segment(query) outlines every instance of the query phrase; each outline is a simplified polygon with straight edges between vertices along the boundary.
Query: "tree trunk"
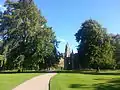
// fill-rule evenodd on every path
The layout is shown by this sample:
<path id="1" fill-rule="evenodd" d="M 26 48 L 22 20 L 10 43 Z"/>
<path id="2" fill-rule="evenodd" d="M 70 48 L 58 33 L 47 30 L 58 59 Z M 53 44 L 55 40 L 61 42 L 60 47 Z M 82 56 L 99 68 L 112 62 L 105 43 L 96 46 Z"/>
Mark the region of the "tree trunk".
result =
<path id="1" fill-rule="evenodd" d="M 100 70 L 99 65 L 96 70 L 97 73 L 101 71 Z"/>

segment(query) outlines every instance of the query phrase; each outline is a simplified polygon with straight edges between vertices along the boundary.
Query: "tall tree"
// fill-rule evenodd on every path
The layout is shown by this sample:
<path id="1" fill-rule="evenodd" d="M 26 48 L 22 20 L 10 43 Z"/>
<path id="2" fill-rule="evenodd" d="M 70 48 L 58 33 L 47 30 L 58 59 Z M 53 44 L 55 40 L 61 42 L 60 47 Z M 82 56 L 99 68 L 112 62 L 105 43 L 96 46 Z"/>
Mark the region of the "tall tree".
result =
<path id="1" fill-rule="evenodd" d="M 82 25 L 81 27 L 75 35 L 76 36 L 76 40 L 79 44 L 78 48 L 78 52 L 81 66 L 84 68 L 90 68 L 88 67 L 97 68 L 109 68 L 114 67 L 111 65 L 114 65 L 113 52 L 114 49 L 110 43 L 110 38 L 107 34 L 105 28 L 101 28 L 103 27 L 96 21 L 91 19 L 90 20 L 86 20 Z"/>
<path id="2" fill-rule="evenodd" d="M 116 61 L 117 67 L 118 68 L 120 68 L 120 35 L 118 34 L 114 35 L 116 34 L 110 34 L 110 36 L 112 39 L 111 40 L 111 44 L 115 47 L 114 56 Z"/>
<path id="3" fill-rule="evenodd" d="M 19 68 L 36 69 L 40 69 L 43 64 L 44 67 L 44 62 L 46 57 L 48 57 L 52 55 L 52 53 L 56 47 L 56 40 L 55 35 L 51 28 L 46 25 L 46 19 L 42 16 L 40 12 L 37 8 L 32 0 L 20 0 L 17 2 L 15 2 L 7 0 L 5 4 L 6 9 L 1 17 L 0 32 L 2 34 L 3 44 L 3 49 L 5 56 L 7 59 L 6 68 L 9 69 Z"/>

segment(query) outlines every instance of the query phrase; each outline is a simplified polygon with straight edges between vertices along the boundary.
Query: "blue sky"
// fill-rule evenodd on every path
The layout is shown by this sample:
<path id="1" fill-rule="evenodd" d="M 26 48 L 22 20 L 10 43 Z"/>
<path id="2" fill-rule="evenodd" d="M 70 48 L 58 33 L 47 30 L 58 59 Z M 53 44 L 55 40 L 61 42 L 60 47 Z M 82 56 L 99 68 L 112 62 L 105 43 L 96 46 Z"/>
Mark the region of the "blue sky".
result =
<path id="1" fill-rule="evenodd" d="M 91 18 L 97 20 L 103 27 L 107 28 L 108 32 L 111 33 L 120 33 L 120 0 L 34 0 L 36 5 L 41 9 L 39 10 L 41 10 L 43 17 L 44 15 L 48 22 L 47 24 L 52 27 L 55 32 L 58 39 L 58 40 L 62 41 L 59 46 L 59 50 L 60 52 L 64 52 L 64 48 L 66 43 L 68 42 L 70 45 L 71 49 L 73 49 L 76 53 L 76 48 L 77 44 L 75 40 L 74 34 L 77 32 L 80 27 L 81 23 L 82 23 L 86 20 Z M 3 5 L 1 4 L 5 1 L 4 0 L 0 0 L 0 4 Z"/>

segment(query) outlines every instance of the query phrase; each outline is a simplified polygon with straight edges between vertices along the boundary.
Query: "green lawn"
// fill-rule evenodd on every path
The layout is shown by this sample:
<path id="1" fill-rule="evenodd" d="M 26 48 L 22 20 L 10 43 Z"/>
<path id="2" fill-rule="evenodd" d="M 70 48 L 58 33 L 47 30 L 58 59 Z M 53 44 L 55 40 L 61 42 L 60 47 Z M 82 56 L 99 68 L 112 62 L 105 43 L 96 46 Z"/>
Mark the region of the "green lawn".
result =
<path id="1" fill-rule="evenodd" d="M 39 73 L 21 73 L 17 74 L 0 74 L 0 90 L 13 90 L 11 89 L 25 81 L 26 80 L 27 80 L 35 76 L 40 75 Z"/>
<path id="2" fill-rule="evenodd" d="M 61 73 L 57 75 L 54 77 L 53 78 L 51 81 L 50 88 L 50 90 L 120 90 L 120 73 L 114 72 L 108 73 L 109 72 L 105 73 L 101 73 L 97 75 L 93 74 L 95 73 L 87 74 L 71 73 Z"/>

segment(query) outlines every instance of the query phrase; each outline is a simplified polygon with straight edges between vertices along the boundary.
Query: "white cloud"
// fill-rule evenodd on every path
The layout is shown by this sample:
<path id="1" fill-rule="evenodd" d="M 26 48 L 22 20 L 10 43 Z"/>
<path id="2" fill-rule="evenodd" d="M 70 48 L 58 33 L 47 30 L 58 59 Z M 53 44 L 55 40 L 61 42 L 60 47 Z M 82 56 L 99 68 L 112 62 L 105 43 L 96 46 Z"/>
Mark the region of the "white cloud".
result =
<path id="1" fill-rule="evenodd" d="M 2 5 L 0 5 L 0 11 L 3 11 L 7 9 Z"/>

